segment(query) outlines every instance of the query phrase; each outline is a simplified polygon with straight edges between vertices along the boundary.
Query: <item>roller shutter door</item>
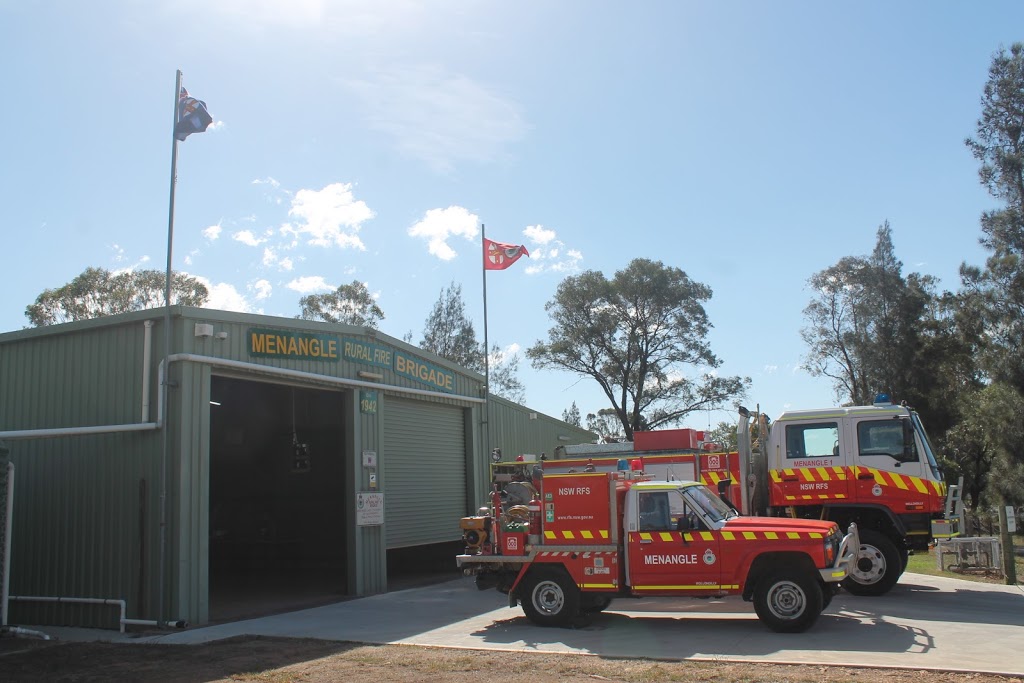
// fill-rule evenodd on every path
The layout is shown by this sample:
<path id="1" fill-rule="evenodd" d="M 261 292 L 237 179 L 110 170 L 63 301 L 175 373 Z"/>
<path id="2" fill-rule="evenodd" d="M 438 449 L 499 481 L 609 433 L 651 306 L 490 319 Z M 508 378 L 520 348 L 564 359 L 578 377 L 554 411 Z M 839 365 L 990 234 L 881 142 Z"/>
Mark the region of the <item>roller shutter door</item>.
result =
<path id="1" fill-rule="evenodd" d="M 380 455 L 385 496 L 386 541 L 389 549 L 456 540 L 460 538 L 459 521 L 467 512 L 466 458 L 464 412 L 461 408 L 388 397 L 383 406 L 384 418 L 383 451 Z"/>

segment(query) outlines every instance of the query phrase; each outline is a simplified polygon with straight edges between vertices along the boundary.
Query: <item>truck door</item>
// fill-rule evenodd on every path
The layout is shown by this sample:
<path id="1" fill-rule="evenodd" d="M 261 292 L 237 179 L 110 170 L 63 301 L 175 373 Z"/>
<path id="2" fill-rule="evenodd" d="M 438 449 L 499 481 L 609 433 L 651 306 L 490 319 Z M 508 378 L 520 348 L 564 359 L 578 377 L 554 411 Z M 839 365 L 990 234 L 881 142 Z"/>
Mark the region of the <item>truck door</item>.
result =
<path id="1" fill-rule="evenodd" d="M 720 533 L 704 529 L 696 514 L 688 506 L 678 489 L 673 488 L 665 490 L 639 491 L 637 495 L 638 522 L 631 524 L 627 533 L 628 581 L 636 594 L 656 595 L 686 594 L 691 595 L 714 594 L 720 590 L 721 542 Z"/>
<path id="2" fill-rule="evenodd" d="M 860 420 L 855 423 L 856 441 L 856 468 L 855 483 L 857 499 L 862 502 L 876 502 L 889 506 L 897 514 L 904 512 L 923 511 L 930 491 L 929 482 L 924 481 L 925 475 L 920 450 L 912 439 L 908 440 L 905 448 L 905 420 L 889 417 L 885 418 Z"/>
<path id="3" fill-rule="evenodd" d="M 784 506 L 818 504 L 828 501 L 843 501 L 849 498 L 849 482 L 844 449 L 840 437 L 840 420 L 829 420 L 806 423 L 786 423 L 783 437 L 785 450 L 779 449 L 770 473 L 772 484 L 772 504 Z"/>

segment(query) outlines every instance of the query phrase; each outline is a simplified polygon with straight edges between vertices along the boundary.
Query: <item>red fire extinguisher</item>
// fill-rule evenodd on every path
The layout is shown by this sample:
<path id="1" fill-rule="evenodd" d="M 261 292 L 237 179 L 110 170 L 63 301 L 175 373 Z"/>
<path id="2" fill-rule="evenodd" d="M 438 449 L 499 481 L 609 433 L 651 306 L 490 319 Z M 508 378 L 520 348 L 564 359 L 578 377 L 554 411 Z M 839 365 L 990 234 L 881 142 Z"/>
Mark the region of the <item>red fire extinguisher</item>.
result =
<path id="1" fill-rule="evenodd" d="M 541 502 L 535 497 L 528 502 L 529 522 L 529 542 L 533 544 L 539 543 L 541 538 L 542 530 Z"/>

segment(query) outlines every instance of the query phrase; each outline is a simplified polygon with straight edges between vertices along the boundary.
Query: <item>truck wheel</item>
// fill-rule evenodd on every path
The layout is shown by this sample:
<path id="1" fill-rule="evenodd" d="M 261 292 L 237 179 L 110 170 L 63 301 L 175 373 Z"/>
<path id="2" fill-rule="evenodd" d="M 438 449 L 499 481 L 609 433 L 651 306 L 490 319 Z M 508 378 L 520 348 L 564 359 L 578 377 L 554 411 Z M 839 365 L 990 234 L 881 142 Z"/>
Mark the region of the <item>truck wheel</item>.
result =
<path id="1" fill-rule="evenodd" d="M 852 594 L 863 596 L 878 596 L 887 593 L 896 583 L 903 569 L 900 552 L 892 541 L 882 533 L 871 530 L 860 531 L 860 548 L 856 556 L 848 578 L 844 580 L 843 587 Z"/>
<path id="2" fill-rule="evenodd" d="M 613 598 L 610 594 L 592 593 L 586 593 L 581 595 L 580 602 L 580 614 L 594 614 L 599 613 L 606 609 L 611 603 Z"/>
<path id="3" fill-rule="evenodd" d="M 805 631 L 816 621 L 823 609 L 823 593 L 816 577 L 780 570 L 766 576 L 758 581 L 754 594 L 754 606 L 759 619 L 774 631 L 788 633 Z"/>
<path id="4" fill-rule="evenodd" d="M 523 611 L 532 622 L 544 626 L 557 626 L 564 625 L 579 614 L 580 602 L 580 592 L 577 586 L 564 571 L 542 568 L 531 571 L 524 580 L 520 594 Z"/>

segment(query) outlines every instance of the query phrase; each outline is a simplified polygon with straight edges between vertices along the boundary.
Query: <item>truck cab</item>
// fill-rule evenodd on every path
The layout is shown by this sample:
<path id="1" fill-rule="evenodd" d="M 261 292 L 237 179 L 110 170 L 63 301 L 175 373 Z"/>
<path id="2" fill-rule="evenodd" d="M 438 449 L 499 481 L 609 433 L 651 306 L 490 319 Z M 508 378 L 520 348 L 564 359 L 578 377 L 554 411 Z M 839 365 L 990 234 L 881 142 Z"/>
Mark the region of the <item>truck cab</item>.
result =
<path id="1" fill-rule="evenodd" d="M 924 548 L 936 535 L 949 536 L 958 534 L 956 520 L 944 520 L 948 492 L 933 449 L 918 414 L 904 406 L 896 406 L 881 396 L 873 406 L 866 406 L 785 412 L 770 426 L 763 456 L 766 460 L 769 515 L 833 520 L 843 528 L 852 522 L 859 526 L 862 547 L 846 587 L 852 593 L 877 596 L 889 590 L 904 570 L 911 548 Z"/>
<path id="2" fill-rule="evenodd" d="M 712 597 L 739 595 L 754 601 L 758 615 L 775 628 L 804 610 L 814 618 L 827 606 L 847 572 L 840 562 L 843 538 L 835 524 L 813 520 L 790 520 L 744 517 L 700 482 L 669 482 L 653 481 L 634 483 L 624 495 L 625 554 L 626 584 L 633 595 Z"/>

